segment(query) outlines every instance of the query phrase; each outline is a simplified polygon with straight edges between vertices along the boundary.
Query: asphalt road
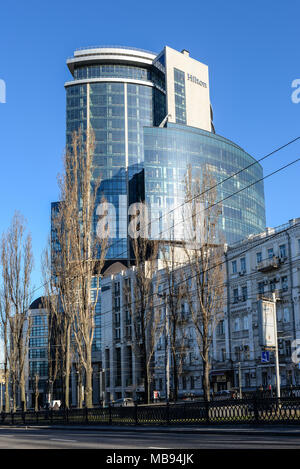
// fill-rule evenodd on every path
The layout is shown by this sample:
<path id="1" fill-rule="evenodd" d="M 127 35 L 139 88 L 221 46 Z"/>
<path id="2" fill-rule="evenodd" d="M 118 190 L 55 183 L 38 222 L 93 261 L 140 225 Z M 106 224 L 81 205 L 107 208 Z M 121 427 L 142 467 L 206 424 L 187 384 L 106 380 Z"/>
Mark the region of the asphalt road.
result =
<path id="1" fill-rule="evenodd" d="M 2 428 L 0 430 L 0 449 L 123 449 L 147 449 L 151 450 L 176 449 L 268 449 L 300 449 L 300 436 L 247 435 L 217 434 L 191 434 L 171 433 L 120 431 L 94 431 L 31 428 Z"/>

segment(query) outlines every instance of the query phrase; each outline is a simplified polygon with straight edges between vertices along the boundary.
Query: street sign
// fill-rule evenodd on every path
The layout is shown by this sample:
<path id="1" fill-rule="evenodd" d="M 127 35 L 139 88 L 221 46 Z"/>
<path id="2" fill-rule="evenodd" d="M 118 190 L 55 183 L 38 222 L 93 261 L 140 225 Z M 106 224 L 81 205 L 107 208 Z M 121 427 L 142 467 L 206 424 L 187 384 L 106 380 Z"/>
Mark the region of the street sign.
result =
<path id="1" fill-rule="evenodd" d="M 261 358 L 261 362 L 263 363 L 267 363 L 271 360 L 270 359 L 269 351 L 262 351 Z"/>
<path id="2" fill-rule="evenodd" d="M 264 347 L 277 347 L 276 326 L 276 304 L 274 301 L 262 300 L 258 300 L 258 310 L 260 341 L 260 345 Z"/>

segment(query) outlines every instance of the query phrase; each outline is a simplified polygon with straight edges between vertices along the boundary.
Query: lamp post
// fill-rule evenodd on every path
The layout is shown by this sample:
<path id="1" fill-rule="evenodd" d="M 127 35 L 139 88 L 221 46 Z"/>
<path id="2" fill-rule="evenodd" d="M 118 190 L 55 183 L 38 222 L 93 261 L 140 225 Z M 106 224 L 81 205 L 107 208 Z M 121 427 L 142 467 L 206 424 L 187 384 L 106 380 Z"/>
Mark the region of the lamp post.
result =
<path id="1" fill-rule="evenodd" d="M 165 391 L 166 401 L 169 402 L 170 396 L 170 348 L 171 350 L 170 343 L 169 320 L 169 316 L 167 302 L 167 293 L 158 293 L 158 297 L 164 298 L 165 312 L 164 333 L 164 337 L 165 359 Z"/>
<path id="2" fill-rule="evenodd" d="M 105 381 L 104 380 L 104 376 L 105 370 L 101 367 L 99 370 L 99 404 L 103 403 L 102 404 L 102 407 L 105 407 L 105 394 L 104 390 L 103 385 Z"/>

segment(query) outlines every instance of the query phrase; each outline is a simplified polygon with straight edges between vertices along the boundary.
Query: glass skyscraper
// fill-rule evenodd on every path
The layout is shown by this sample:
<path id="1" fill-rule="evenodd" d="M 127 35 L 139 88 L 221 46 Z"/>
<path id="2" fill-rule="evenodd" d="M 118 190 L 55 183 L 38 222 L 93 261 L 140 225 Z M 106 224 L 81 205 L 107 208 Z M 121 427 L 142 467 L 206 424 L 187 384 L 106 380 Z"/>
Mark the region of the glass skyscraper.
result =
<path id="1" fill-rule="evenodd" d="M 67 144 L 71 143 L 73 130 L 93 130 L 95 135 L 94 176 L 102 178 L 99 193 L 104 194 L 108 202 L 115 207 L 116 227 L 115 237 L 111 240 L 107 258 L 109 262 L 121 261 L 127 266 L 130 256 L 127 209 L 131 203 L 141 200 L 146 201 L 152 219 L 159 220 L 158 232 L 164 231 L 163 217 L 184 201 L 184 178 L 190 165 L 194 179 L 198 177 L 204 167 L 209 167 L 218 185 L 218 200 L 224 199 L 220 221 L 227 243 L 235 242 L 251 234 L 263 231 L 265 227 L 264 191 L 262 182 L 254 183 L 262 178 L 262 168 L 253 158 L 237 145 L 215 133 L 209 95 L 208 67 L 190 57 L 188 51 L 179 52 L 167 47 L 159 54 L 132 48 L 110 46 L 77 50 L 67 63 L 73 79 L 65 84 L 67 101 L 67 120 L 66 124 Z M 225 182 L 220 182 L 250 165 L 251 167 Z"/>

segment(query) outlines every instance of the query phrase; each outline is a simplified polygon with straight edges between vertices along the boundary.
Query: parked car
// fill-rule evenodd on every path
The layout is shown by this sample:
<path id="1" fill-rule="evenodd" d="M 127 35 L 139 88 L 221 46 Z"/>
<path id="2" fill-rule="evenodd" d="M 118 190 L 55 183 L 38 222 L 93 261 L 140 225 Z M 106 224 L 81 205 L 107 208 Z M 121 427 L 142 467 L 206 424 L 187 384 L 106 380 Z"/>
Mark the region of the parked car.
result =
<path id="1" fill-rule="evenodd" d="M 111 402 L 111 405 L 115 407 L 121 407 L 134 406 L 134 400 L 131 398 L 122 398 Z"/>
<path id="2" fill-rule="evenodd" d="M 221 390 L 216 392 L 215 392 L 213 396 L 214 399 L 218 399 L 219 400 L 232 398 L 232 392 L 228 390 Z"/>

